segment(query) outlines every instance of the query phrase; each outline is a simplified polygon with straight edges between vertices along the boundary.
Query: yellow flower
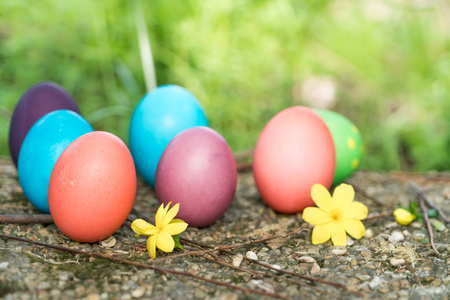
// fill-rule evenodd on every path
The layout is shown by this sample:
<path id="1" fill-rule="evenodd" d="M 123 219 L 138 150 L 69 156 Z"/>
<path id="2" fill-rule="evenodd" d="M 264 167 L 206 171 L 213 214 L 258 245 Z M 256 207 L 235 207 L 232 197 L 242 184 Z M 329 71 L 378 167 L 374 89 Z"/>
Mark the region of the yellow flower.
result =
<path id="1" fill-rule="evenodd" d="M 393 213 L 394 216 L 397 222 L 402 225 L 409 225 L 415 218 L 416 220 L 416 216 L 412 214 L 407 210 L 402 208 L 397 208 Z"/>
<path id="2" fill-rule="evenodd" d="M 311 196 L 313 200 L 318 207 L 307 207 L 303 213 L 303 219 L 307 222 L 315 226 L 312 233 L 312 244 L 321 244 L 331 239 L 334 245 L 339 246 L 346 246 L 346 233 L 350 234 L 353 238 L 358 239 L 362 237 L 365 233 L 365 227 L 361 221 L 367 217 L 368 209 L 365 205 L 359 202 L 353 201 L 355 194 L 353 187 L 347 184 L 341 184 L 336 188 L 332 197 L 326 188 L 319 184 L 314 184 L 311 189 Z"/>
<path id="3" fill-rule="evenodd" d="M 131 227 L 136 234 L 136 238 L 141 235 L 149 236 L 147 243 L 147 249 L 151 257 L 156 258 L 156 247 L 165 252 L 172 252 L 175 246 L 173 235 L 177 235 L 186 230 L 188 224 L 182 220 L 173 218 L 177 215 L 179 208 L 179 204 L 174 205 L 169 211 L 170 201 L 164 209 L 164 204 L 161 204 L 156 214 L 155 219 L 156 227 L 142 219 L 138 219 L 132 222 Z"/>

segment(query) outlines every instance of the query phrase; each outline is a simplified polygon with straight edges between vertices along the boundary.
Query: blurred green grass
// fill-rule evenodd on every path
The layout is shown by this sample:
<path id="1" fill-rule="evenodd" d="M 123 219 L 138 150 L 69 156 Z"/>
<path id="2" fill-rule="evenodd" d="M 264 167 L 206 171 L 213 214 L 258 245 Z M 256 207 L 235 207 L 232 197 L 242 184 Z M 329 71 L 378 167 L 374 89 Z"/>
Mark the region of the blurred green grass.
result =
<path id="1" fill-rule="evenodd" d="M 450 6 L 446 0 L 387 1 L 325 0 L 308 1 L 286 0 L 257 1 L 201 0 L 141 1 L 152 46 L 158 85 L 173 83 L 186 87 L 200 100 L 208 116 L 211 126 L 225 137 L 234 151 L 253 147 L 266 122 L 282 109 L 294 105 L 318 106 L 321 96 L 316 94 L 328 89 L 328 107 L 346 116 L 355 123 L 362 133 L 367 148 L 362 168 L 380 170 L 409 170 L 418 171 L 450 169 L 450 38 Z M 38 4 L 23 0 L 3 0 L 0 4 L 0 143 L 0 155 L 9 155 L 7 143 L 9 123 L 7 116 L 27 88 L 39 81 L 52 80 L 64 86 L 80 104 L 82 112 L 95 129 L 115 133 L 127 142 L 128 122 L 134 107 L 146 92 L 135 25 L 134 6 L 137 0 L 71 1 L 43 0 Z"/>

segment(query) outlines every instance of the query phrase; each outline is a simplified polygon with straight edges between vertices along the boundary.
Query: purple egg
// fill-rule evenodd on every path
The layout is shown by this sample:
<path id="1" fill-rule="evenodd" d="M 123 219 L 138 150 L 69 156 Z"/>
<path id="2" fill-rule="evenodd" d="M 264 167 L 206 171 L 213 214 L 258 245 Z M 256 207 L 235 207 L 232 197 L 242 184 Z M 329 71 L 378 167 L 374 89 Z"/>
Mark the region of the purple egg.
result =
<path id="1" fill-rule="evenodd" d="M 57 84 L 52 82 L 42 82 L 34 85 L 25 92 L 17 104 L 12 116 L 11 121 L 9 135 L 9 145 L 11 156 L 17 168 L 19 153 L 24 139 L 26 135 L 35 122 L 48 113 L 56 110 L 65 109 L 80 113 L 79 108 L 72 96 L 63 88 Z"/>
<path id="2" fill-rule="evenodd" d="M 215 131 L 207 127 L 198 126 L 187 129 L 176 135 L 168 145 L 162 155 L 158 165 L 155 177 L 155 189 L 158 200 L 166 205 L 170 202 L 173 204 L 180 203 L 180 209 L 176 218 L 182 219 L 192 227 L 204 227 L 210 225 L 222 217 L 230 205 L 235 195 L 237 180 L 237 173 L 235 161 L 231 150 L 225 139 Z"/>

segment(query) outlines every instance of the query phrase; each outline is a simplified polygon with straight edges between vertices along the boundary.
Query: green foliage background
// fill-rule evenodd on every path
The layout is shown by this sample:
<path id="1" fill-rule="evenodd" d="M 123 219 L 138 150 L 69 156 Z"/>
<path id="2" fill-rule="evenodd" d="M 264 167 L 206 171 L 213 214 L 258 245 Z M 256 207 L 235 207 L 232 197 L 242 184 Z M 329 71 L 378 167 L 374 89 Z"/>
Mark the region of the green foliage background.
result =
<path id="1" fill-rule="evenodd" d="M 186 87 L 200 100 L 208 116 L 211 126 L 225 137 L 234 151 L 253 147 L 266 122 L 282 109 L 294 105 L 306 105 L 300 91 L 304 82 L 310 77 L 325 77 L 332 80 L 336 88 L 336 100 L 331 108 L 352 120 L 361 131 L 366 145 L 363 169 L 450 170 L 450 6 L 446 0 L 425 1 L 329 0 L 302 1 L 298 0 L 255 0 L 251 1 L 213 0 L 153 0 L 141 1 L 154 56 L 158 85 L 173 83 Z M 128 122 L 134 107 L 146 92 L 136 32 L 134 6 L 137 0 L 71 1 L 43 0 L 36 2 L 21 0 L 1 0 L 0 6 L 0 155 L 9 155 L 7 143 L 9 123 L 8 115 L 27 88 L 39 81 L 52 80 L 64 86 L 80 104 L 83 114 L 96 129 L 113 132 L 127 142 Z"/>

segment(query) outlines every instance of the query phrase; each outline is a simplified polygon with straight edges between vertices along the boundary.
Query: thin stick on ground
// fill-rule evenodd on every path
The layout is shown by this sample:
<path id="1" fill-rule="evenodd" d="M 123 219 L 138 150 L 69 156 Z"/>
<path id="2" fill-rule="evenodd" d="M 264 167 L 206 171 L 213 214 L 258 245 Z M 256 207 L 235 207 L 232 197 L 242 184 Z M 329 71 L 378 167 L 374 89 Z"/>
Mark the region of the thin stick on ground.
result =
<path id="1" fill-rule="evenodd" d="M 289 233 L 281 235 L 276 235 L 263 238 L 255 240 L 250 240 L 243 243 L 231 245 L 227 245 L 219 246 L 214 247 L 205 245 L 203 245 L 212 249 L 201 250 L 197 251 L 189 251 L 176 255 L 167 256 L 156 260 L 155 261 L 159 262 L 168 259 L 172 259 L 192 255 L 202 255 L 217 251 L 222 251 L 230 249 L 234 249 L 262 242 L 280 238 L 283 238 L 297 234 L 298 234 L 306 229 L 300 230 L 295 230 Z M 180 237 L 180 240 L 192 242 L 192 241 Z"/>
<path id="2" fill-rule="evenodd" d="M 50 214 L 37 214 L 35 215 L 0 215 L 0 223 L 11 223 L 32 224 L 47 224 L 52 223 L 54 222 Z"/>
<path id="3" fill-rule="evenodd" d="M 387 217 L 392 215 L 393 213 L 393 211 L 387 211 L 385 212 L 380 213 L 373 215 L 368 216 L 366 219 L 363 220 L 371 220 L 381 218 Z"/>
<path id="4" fill-rule="evenodd" d="M 424 219 L 426 223 L 430 239 L 430 243 L 433 250 L 435 254 L 439 257 L 440 255 L 439 251 L 436 248 L 434 242 L 434 237 L 431 225 L 429 221 L 428 215 L 428 211 L 424 203 L 424 201 L 422 197 L 419 197 L 419 205 L 422 211 L 423 211 Z"/>
<path id="5" fill-rule="evenodd" d="M 347 287 L 341 284 L 328 281 L 313 277 L 296 273 L 289 271 L 276 268 L 268 264 L 262 263 L 258 261 L 244 257 L 242 258 L 247 261 L 275 271 L 277 272 L 286 274 L 298 277 L 312 282 L 316 282 L 329 285 L 357 295 L 362 297 L 366 296 L 362 293 L 348 290 Z M 205 247 L 212 248 L 213 249 L 201 251 L 205 253 L 208 251 L 214 250 L 223 252 L 232 255 L 237 255 L 237 253 L 229 250 L 231 247 L 214 247 L 202 244 L 198 245 Z M 198 244 L 198 243 L 185 239 L 179 239 L 192 244 Z"/>
<path id="6" fill-rule="evenodd" d="M 189 277 L 217 285 L 226 287 L 246 293 L 251 293 L 274 298 L 281 299 L 292 299 L 280 294 L 271 293 L 247 288 L 241 287 L 224 282 L 206 278 L 188 272 L 178 271 L 167 269 L 160 268 L 145 264 L 132 261 L 109 255 L 96 252 L 93 252 L 54 245 L 44 243 L 8 235 L 0 234 L 0 238 L 15 240 L 31 244 L 58 250 L 71 253 L 81 254 L 81 255 L 97 257 L 131 265 L 140 268 L 144 268 L 153 270 L 159 272 L 163 274 L 171 274 Z"/>
<path id="7" fill-rule="evenodd" d="M 420 197 L 424 199 L 430 207 L 436 210 L 443 220 L 446 223 L 450 222 L 450 220 L 440 208 L 425 194 L 424 189 L 420 187 L 416 184 L 414 182 L 410 182 L 410 187 L 412 188 L 418 193 Z"/>
<path id="8" fill-rule="evenodd" d="M 219 258 L 215 255 L 209 254 L 213 257 L 209 257 L 206 255 L 202 255 L 204 258 L 237 270 L 252 275 L 252 277 L 260 278 L 263 277 L 270 277 L 280 279 L 284 281 L 290 282 L 302 286 L 307 286 L 312 289 L 320 293 L 326 294 L 334 298 L 337 298 L 336 295 L 330 294 L 329 292 L 320 290 L 312 286 L 300 281 L 295 280 L 290 278 L 282 277 L 280 275 L 259 271 L 247 269 L 239 266 L 235 266 Z M 184 240 L 184 242 L 188 243 L 195 246 L 196 248 L 203 249 L 202 247 L 195 242 Z M 278 282 L 271 280 L 273 282 L 278 284 Z M 202 245 L 208 247 L 208 245 Z"/>

